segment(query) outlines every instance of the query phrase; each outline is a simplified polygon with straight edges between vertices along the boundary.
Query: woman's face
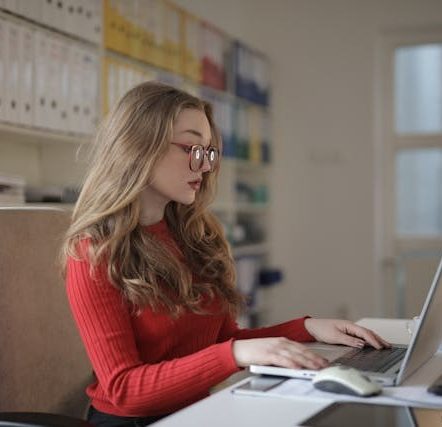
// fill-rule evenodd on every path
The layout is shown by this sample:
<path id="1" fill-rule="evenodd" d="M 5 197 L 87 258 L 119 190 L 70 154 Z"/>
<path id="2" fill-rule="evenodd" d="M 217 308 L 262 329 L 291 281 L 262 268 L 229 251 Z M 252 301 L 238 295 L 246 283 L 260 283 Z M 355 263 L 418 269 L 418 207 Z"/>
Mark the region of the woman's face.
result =
<path id="1" fill-rule="evenodd" d="M 152 182 L 147 191 L 159 201 L 166 205 L 169 201 L 173 201 L 184 204 L 190 204 L 194 202 L 197 191 L 199 191 L 203 173 L 210 171 L 210 166 L 206 155 L 205 157 L 201 169 L 197 171 L 192 171 L 189 166 L 189 156 L 188 149 L 193 145 L 198 144 L 202 145 L 206 148 L 210 145 L 211 139 L 211 129 L 207 118 L 204 112 L 193 109 L 185 109 L 178 116 L 173 127 L 173 134 L 168 151 L 164 157 L 158 162 L 154 170 Z"/>

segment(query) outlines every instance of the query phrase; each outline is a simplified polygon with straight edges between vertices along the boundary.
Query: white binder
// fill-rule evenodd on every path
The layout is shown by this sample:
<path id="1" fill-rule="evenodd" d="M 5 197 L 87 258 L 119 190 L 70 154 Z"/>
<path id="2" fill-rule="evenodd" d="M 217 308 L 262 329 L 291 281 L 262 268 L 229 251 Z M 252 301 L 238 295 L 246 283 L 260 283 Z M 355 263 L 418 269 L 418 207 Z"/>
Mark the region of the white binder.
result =
<path id="1" fill-rule="evenodd" d="M 90 70 L 91 82 L 90 80 L 91 88 L 90 95 L 88 99 L 90 111 L 91 111 L 90 126 L 90 130 L 89 134 L 94 134 L 98 125 L 99 121 L 100 111 L 99 103 L 100 89 L 100 59 L 99 55 L 97 51 L 93 51 L 91 57 L 92 60 Z"/>
<path id="2" fill-rule="evenodd" d="M 35 41 L 34 70 L 34 125 L 43 128 L 49 128 L 50 115 L 49 114 L 49 99 L 47 86 L 47 82 L 49 74 L 49 39 L 45 32 L 36 30 L 34 34 Z"/>
<path id="3" fill-rule="evenodd" d="M 81 37 L 83 37 L 89 41 L 98 44 L 101 42 L 102 30 L 102 0 L 79 0 L 83 2 L 84 15 L 83 16 L 83 22 L 78 26 L 83 30 L 82 34 L 77 34 Z"/>
<path id="4" fill-rule="evenodd" d="M 42 20 L 42 12 L 44 5 L 42 4 L 48 0 L 18 0 L 18 7 L 20 15 L 21 15 L 29 19 L 40 23 Z"/>
<path id="5" fill-rule="evenodd" d="M 2 8 L 3 8 L 14 13 L 19 13 L 19 5 L 18 0 L 3 0 L 2 3 Z"/>
<path id="6" fill-rule="evenodd" d="M 13 123 L 18 123 L 19 117 L 18 99 L 19 95 L 19 60 L 20 38 L 20 29 L 18 25 L 9 21 L 6 25 L 6 31 L 7 33 L 5 39 L 7 48 L 6 49 L 6 58 L 7 62 L 6 71 L 6 89 L 5 87 L 6 106 L 5 110 L 6 120 Z"/>
<path id="7" fill-rule="evenodd" d="M 48 125 L 50 129 L 57 130 L 61 129 L 59 119 L 61 115 L 62 103 L 61 92 L 62 78 L 62 60 L 63 56 L 62 52 L 63 46 L 60 39 L 52 35 L 48 35 L 49 42 L 48 53 L 48 73 L 46 77 L 47 85 L 47 94 L 49 102 L 48 117 Z"/>
<path id="8" fill-rule="evenodd" d="M 34 90 L 33 84 L 34 80 L 34 30 L 25 26 L 21 26 L 20 30 L 19 69 L 19 86 L 18 90 L 19 96 L 18 106 L 19 110 L 19 123 L 31 126 L 34 124 L 34 102 L 33 98 Z"/>
<path id="9" fill-rule="evenodd" d="M 69 127 L 70 123 L 69 118 L 69 102 L 70 80 L 70 65 L 69 61 L 70 57 L 70 50 L 71 42 L 61 39 L 59 41 L 60 53 L 59 57 L 60 63 L 59 69 L 60 71 L 60 87 L 59 110 L 58 118 L 55 123 L 55 128 L 64 132 L 69 132 Z"/>
<path id="10" fill-rule="evenodd" d="M 138 72 L 137 71 L 132 65 L 128 64 L 128 66 L 126 70 L 127 74 L 127 85 L 126 92 L 133 88 L 137 84 L 137 80 L 138 76 L 137 75 Z"/>
<path id="11" fill-rule="evenodd" d="M 6 104 L 7 100 L 5 95 L 6 87 L 6 74 L 7 60 L 6 55 L 7 51 L 6 40 L 6 25 L 4 20 L 0 20 L 0 121 L 6 121 Z"/>
<path id="12" fill-rule="evenodd" d="M 69 123 L 68 128 L 70 132 L 79 133 L 82 125 L 82 101 L 83 89 L 82 91 L 83 79 L 82 58 L 83 52 L 77 45 L 76 43 L 72 43 L 69 50 L 69 68 L 70 72 L 69 83 L 68 118 Z"/>
<path id="13" fill-rule="evenodd" d="M 119 88 L 118 90 L 119 78 L 118 80 L 119 75 L 118 64 L 110 60 L 107 65 L 107 88 L 106 86 L 108 103 L 106 107 L 108 111 L 112 109 L 116 104 L 118 99 Z"/>
<path id="14" fill-rule="evenodd" d="M 55 27 L 56 29 L 56 17 L 57 19 L 56 10 L 56 1 L 52 0 L 53 1 L 49 1 L 45 0 L 47 1 L 43 1 L 41 8 L 41 22 L 46 25 L 53 28 Z"/>
<path id="15" fill-rule="evenodd" d="M 82 124 L 81 131 L 89 135 L 94 133 L 98 120 L 98 106 L 99 60 L 97 52 L 87 48 L 81 48 L 83 52 L 82 55 L 82 79 L 83 83 L 82 88 Z"/>
<path id="16" fill-rule="evenodd" d="M 62 31 L 66 31 L 67 11 L 67 0 L 54 0 L 48 2 L 52 4 L 52 11 L 49 12 L 50 16 L 52 16 L 52 21 L 48 25 L 52 27 Z"/>
<path id="17" fill-rule="evenodd" d="M 78 1 L 76 0 L 65 0 L 65 27 L 64 31 L 70 34 L 76 34 L 77 29 L 78 29 L 77 6 Z"/>
<path id="18" fill-rule="evenodd" d="M 118 65 L 118 86 L 117 101 L 119 101 L 127 91 L 128 85 L 129 85 L 128 78 L 127 65 L 122 63 L 121 63 L 119 64 Z"/>

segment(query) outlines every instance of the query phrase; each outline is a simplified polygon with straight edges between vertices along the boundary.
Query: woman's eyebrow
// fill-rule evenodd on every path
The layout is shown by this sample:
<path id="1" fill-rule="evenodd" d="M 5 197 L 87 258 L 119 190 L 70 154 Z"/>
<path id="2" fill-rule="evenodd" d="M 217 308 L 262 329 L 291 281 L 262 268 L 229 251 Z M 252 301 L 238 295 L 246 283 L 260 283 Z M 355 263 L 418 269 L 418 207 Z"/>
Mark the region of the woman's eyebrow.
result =
<path id="1" fill-rule="evenodd" d="M 203 138 L 202 134 L 198 131 L 193 129 L 186 129 L 188 130 L 184 130 L 179 133 L 190 133 L 201 138 Z"/>
<path id="2" fill-rule="evenodd" d="M 182 134 L 185 133 L 189 133 L 198 137 L 204 140 L 203 135 L 198 131 L 194 129 L 186 129 L 188 130 L 184 130 L 178 133 Z M 210 138 L 207 142 L 210 144 L 211 140 Z"/>

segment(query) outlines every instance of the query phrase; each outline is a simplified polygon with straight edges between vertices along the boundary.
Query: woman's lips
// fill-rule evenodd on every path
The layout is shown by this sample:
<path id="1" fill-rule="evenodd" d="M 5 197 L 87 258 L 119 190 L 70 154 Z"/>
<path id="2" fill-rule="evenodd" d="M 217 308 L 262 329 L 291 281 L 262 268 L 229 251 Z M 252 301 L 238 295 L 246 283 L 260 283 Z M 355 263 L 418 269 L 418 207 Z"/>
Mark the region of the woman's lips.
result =
<path id="1" fill-rule="evenodd" d="M 201 181 L 199 180 L 194 180 L 196 181 L 192 181 L 188 183 L 191 188 L 195 191 L 199 190 L 201 185 Z"/>

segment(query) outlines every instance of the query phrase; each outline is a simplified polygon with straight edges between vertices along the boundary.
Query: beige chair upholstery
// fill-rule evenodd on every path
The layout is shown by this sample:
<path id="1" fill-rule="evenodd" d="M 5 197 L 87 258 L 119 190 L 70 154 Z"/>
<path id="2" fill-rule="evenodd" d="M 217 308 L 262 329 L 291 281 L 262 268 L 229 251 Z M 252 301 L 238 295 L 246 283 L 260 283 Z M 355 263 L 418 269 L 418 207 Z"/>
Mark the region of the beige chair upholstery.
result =
<path id="1" fill-rule="evenodd" d="M 85 386 L 90 380 L 92 371 L 69 310 L 64 284 L 58 264 L 58 256 L 61 241 L 69 222 L 69 214 L 61 210 L 46 208 L 0 208 L 0 411 L 36 411 L 83 417 L 87 406 L 87 399 L 84 392 Z"/>

